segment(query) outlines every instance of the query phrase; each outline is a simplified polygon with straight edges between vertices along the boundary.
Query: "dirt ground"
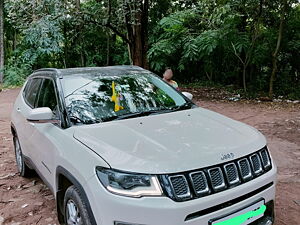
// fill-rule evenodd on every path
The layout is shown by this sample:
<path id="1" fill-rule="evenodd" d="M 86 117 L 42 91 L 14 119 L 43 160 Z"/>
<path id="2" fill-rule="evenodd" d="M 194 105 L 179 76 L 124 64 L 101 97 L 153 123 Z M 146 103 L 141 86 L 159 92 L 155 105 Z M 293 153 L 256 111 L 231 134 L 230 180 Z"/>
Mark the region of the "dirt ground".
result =
<path id="1" fill-rule="evenodd" d="M 211 99 L 203 98 L 193 90 L 193 94 L 197 97 L 195 101 L 202 107 L 218 112 L 237 120 L 241 121 L 257 128 L 267 137 L 270 151 L 278 166 L 278 179 L 276 199 L 276 225 L 300 225 L 300 103 L 279 103 L 247 101 L 244 100 L 235 102 L 226 101 L 219 99 Z M 14 100 L 19 92 L 19 89 L 0 91 L 0 224 L 18 225 L 37 224 L 43 225 L 54 224 L 59 224 L 56 218 L 54 198 L 49 190 L 37 176 L 30 179 L 25 179 L 18 176 L 14 156 L 12 141 L 12 137 L 10 131 L 10 114 Z"/>

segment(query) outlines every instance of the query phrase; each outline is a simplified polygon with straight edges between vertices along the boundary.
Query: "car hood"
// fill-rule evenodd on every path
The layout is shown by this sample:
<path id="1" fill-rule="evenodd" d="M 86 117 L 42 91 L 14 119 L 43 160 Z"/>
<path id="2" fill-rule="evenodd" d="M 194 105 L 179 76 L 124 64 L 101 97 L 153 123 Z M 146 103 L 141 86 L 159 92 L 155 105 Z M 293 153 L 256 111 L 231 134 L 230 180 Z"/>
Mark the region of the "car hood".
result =
<path id="1" fill-rule="evenodd" d="M 151 174 L 158 174 L 173 173 L 201 168 L 223 163 L 222 156 L 228 154 L 232 156 L 229 160 L 247 155 L 265 146 L 266 141 L 263 135 L 255 129 L 249 126 L 216 113 L 202 108 L 193 109 L 149 116 L 82 126 L 72 127 L 74 130 L 74 138 L 95 152 L 107 162 L 112 168 L 120 170 Z"/>

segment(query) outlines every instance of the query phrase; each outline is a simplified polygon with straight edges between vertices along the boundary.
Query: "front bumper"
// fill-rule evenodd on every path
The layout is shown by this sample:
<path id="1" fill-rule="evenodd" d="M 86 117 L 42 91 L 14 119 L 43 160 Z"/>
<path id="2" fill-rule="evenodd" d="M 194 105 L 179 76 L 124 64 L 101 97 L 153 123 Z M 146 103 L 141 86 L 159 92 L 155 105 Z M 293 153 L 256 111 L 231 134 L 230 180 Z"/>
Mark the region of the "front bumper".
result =
<path id="1" fill-rule="evenodd" d="M 183 202 L 176 202 L 167 197 L 153 197 L 131 198 L 115 195 L 107 191 L 101 184 L 96 175 L 88 181 L 84 188 L 88 196 L 96 221 L 98 225 L 114 225 L 114 221 L 121 221 L 129 224 L 148 225 L 209 225 L 209 221 L 215 218 L 230 214 L 239 210 L 261 199 L 264 200 L 267 207 L 264 217 L 259 220 L 251 224 L 254 225 L 262 225 L 268 224 L 266 219 L 271 219 L 273 223 L 274 211 L 275 190 L 276 178 L 276 168 L 274 164 L 273 169 L 261 176 L 249 182 L 225 191 L 197 199 Z"/>

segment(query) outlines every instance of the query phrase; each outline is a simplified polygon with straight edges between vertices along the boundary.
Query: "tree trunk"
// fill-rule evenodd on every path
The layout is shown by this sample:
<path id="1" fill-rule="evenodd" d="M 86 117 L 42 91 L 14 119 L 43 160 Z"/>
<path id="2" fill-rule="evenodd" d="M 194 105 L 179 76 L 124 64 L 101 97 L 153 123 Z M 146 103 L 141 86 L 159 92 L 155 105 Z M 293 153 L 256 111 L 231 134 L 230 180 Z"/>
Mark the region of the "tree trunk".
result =
<path id="1" fill-rule="evenodd" d="M 83 48 L 82 46 L 80 55 L 81 61 L 81 66 L 84 67 L 86 66 L 86 56 L 84 50 L 84 46 Z"/>
<path id="2" fill-rule="evenodd" d="M 82 34 L 80 33 L 78 39 L 81 44 L 80 45 L 80 52 L 81 66 L 84 67 L 86 66 L 86 62 L 85 47 L 85 43 L 83 39 Z M 76 11 L 79 12 L 81 11 L 81 0 L 75 0 L 75 3 Z M 79 26 L 76 28 L 77 32 L 80 32 L 81 27 L 82 26 Z"/>
<path id="3" fill-rule="evenodd" d="M 143 61 L 144 56 L 144 52 L 142 40 L 142 32 L 141 25 L 134 25 L 133 29 L 132 30 L 133 34 L 132 35 L 132 42 L 129 46 L 131 54 L 133 65 L 138 65 L 136 66 L 144 67 L 144 59 Z"/>
<path id="4" fill-rule="evenodd" d="M 208 80 L 211 81 L 212 81 L 213 74 L 212 71 L 208 72 L 207 71 L 205 72 Z"/>
<path id="5" fill-rule="evenodd" d="M 79 11 L 80 10 L 80 6 L 81 2 L 80 0 L 75 0 L 75 5 L 77 10 Z"/>
<path id="6" fill-rule="evenodd" d="M 271 75 L 270 79 L 269 88 L 269 96 L 272 100 L 273 96 L 273 86 L 277 69 L 277 58 L 273 56 L 272 59 L 272 66 L 273 66 Z"/>
<path id="7" fill-rule="evenodd" d="M 111 56 L 110 52 L 111 48 L 110 43 L 110 35 L 108 31 L 107 33 L 107 48 L 106 61 L 106 65 L 109 66 L 111 65 L 111 58 L 110 54 Z"/>
<path id="8" fill-rule="evenodd" d="M 111 0 L 108 0 L 108 18 L 106 23 L 104 24 L 96 21 L 92 21 L 100 26 L 104 26 L 108 28 L 122 39 L 128 46 L 129 57 L 131 62 L 131 64 L 139 66 L 147 69 L 149 67 L 147 58 L 148 44 L 148 30 L 149 8 L 149 0 L 139 0 L 135 1 L 123 0 L 124 19 L 127 33 L 125 36 L 122 32 L 121 33 L 115 25 L 111 23 L 111 9 L 112 7 Z"/>
<path id="9" fill-rule="evenodd" d="M 63 56 L 64 68 L 67 68 L 68 62 L 68 47 L 67 36 L 67 32 L 66 23 L 64 22 L 63 30 L 64 40 L 64 51 Z"/>
<path id="10" fill-rule="evenodd" d="M 63 54 L 62 56 L 63 60 L 63 64 L 64 68 L 68 68 L 68 44 L 67 27 L 67 23 L 65 19 L 63 22 L 63 33 L 64 41 Z M 65 11 L 67 8 L 67 1 L 65 0 L 63 0 L 64 8 Z"/>
<path id="11" fill-rule="evenodd" d="M 13 51 L 15 51 L 17 47 L 17 30 L 14 30 L 13 44 Z"/>
<path id="12" fill-rule="evenodd" d="M 107 32 L 107 45 L 106 60 L 106 64 L 107 66 L 111 66 L 114 65 L 114 61 L 113 57 L 114 51 L 112 44 L 116 42 L 116 35 L 115 33 Z"/>
<path id="13" fill-rule="evenodd" d="M 243 66 L 243 86 L 244 92 L 247 92 L 246 78 L 246 74 L 247 66 L 245 63 Z"/>
<path id="14" fill-rule="evenodd" d="M 4 64 L 4 0 L 0 0 L 0 83 L 3 83 L 4 73 L 3 74 Z"/>
<path id="15" fill-rule="evenodd" d="M 140 0 L 135 3 L 138 9 L 137 12 L 132 12 L 128 3 L 124 2 L 127 13 L 125 13 L 125 20 L 126 24 L 129 49 L 131 59 L 133 65 L 139 66 L 147 69 L 148 67 L 147 55 L 148 47 L 148 38 L 147 40 L 148 32 L 148 16 L 149 4 L 149 0 Z M 130 14 L 134 14 L 135 23 L 131 25 L 131 19 Z"/>
<path id="16" fill-rule="evenodd" d="M 284 16 L 285 11 L 285 7 L 283 4 L 280 17 L 280 23 L 278 33 L 277 42 L 275 50 L 272 55 L 272 66 L 273 64 L 272 72 L 270 77 L 269 88 L 269 97 L 272 98 L 273 98 L 273 88 L 276 75 L 277 69 L 277 58 L 279 51 L 282 39 L 283 32 Z"/>
<path id="17" fill-rule="evenodd" d="M 149 69 L 149 67 L 147 55 L 149 46 L 148 45 L 148 32 L 149 8 L 149 0 L 144 0 L 143 11 L 142 25 L 143 29 L 142 37 L 143 43 L 143 68 L 148 69 Z"/>
<path id="18" fill-rule="evenodd" d="M 245 92 L 247 91 L 246 78 L 246 74 L 247 68 L 249 64 L 250 60 L 249 59 L 250 51 L 248 51 L 245 55 L 245 60 L 243 60 L 236 50 L 236 49 L 233 43 L 232 44 L 232 48 L 233 46 L 234 53 L 239 60 L 243 66 L 242 78 L 243 84 L 243 88 Z"/>

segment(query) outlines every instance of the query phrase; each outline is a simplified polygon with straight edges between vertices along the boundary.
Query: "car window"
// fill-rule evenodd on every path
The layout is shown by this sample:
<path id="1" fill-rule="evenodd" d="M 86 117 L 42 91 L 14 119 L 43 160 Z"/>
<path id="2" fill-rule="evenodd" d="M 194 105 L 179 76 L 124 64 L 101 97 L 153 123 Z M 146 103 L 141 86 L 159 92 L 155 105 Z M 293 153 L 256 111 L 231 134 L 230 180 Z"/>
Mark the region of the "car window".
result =
<path id="1" fill-rule="evenodd" d="M 152 111 L 165 111 L 183 105 L 187 101 L 172 88 L 160 79 L 150 74 L 126 74 L 121 76 L 102 76 L 102 75 L 91 77 L 75 77 L 69 80 L 65 80 L 65 87 L 72 87 L 73 91 L 68 90 L 68 94 L 66 97 L 66 105 L 69 116 L 72 122 L 73 121 L 86 124 L 106 121 L 110 118 L 121 117 L 128 115 Z M 79 83 L 73 81 L 80 78 L 81 84 L 76 87 L 73 85 Z"/>
<path id="2" fill-rule="evenodd" d="M 26 83 L 26 85 L 23 91 L 24 98 L 28 93 L 28 91 L 32 81 L 32 79 L 29 79 Z"/>
<path id="3" fill-rule="evenodd" d="M 49 107 L 52 111 L 56 111 L 57 109 L 57 100 L 54 85 L 53 81 L 49 79 L 44 79 L 39 95 L 38 101 L 36 107 Z"/>
<path id="4" fill-rule="evenodd" d="M 25 96 L 24 96 L 27 103 L 29 105 L 33 108 L 34 108 L 35 102 L 37 95 L 37 94 L 39 90 L 42 79 L 38 78 L 32 78 L 34 79 L 30 79 L 27 83 L 29 84 L 25 87 Z"/>

